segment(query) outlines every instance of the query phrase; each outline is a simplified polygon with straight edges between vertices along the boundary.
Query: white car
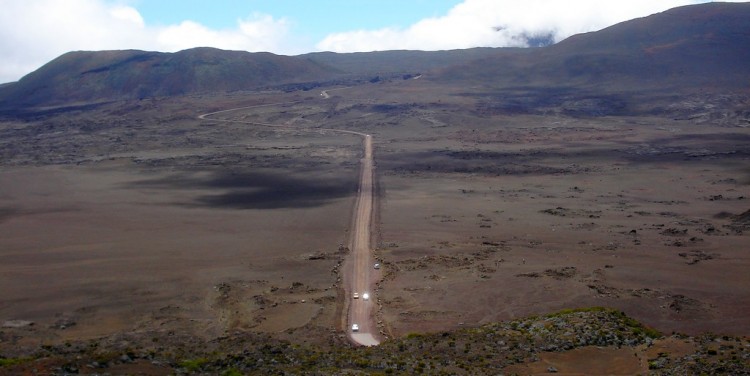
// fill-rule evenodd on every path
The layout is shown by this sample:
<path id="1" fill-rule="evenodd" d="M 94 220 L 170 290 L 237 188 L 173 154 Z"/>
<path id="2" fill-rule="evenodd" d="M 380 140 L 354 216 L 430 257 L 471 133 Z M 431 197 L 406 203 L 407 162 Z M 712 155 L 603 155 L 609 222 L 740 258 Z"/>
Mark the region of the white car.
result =
<path id="1" fill-rule="evenodd" d="M 363 300 L 369 300 L 369 293 L 364 293 L 362 296 Z"/>
<path id="2" fill-rule="evenodd" d="M 375 263 L 374 265 L 374 269 L 380 269 L 381 265 L 379 263 Z"/>
<path id="3" fill-rule="evenodd" d="M 354 293 L 353 294 L 353 299 L 357 299 L 359 298 L 359 294 L 356 292 Z"/>
<path id="4" fill-rule="evenodd" d="M 359 331 L 359 327 L 358 324 L 352 324 L 352 330 L 353 332 L 357 332 Z"/>

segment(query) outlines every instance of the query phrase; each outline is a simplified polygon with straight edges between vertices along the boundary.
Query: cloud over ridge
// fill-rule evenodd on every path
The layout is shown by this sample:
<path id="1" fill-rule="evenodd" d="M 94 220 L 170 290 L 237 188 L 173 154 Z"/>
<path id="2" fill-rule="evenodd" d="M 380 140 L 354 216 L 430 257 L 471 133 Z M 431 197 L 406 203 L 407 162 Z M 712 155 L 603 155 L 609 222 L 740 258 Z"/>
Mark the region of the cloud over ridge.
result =
<path id="1" fill-rule="evenodd" d="M 0 67 L 0 83 L 16 80 L 54 58 L 69 51 L 86 50 L 136 49 L 171 52 L 194 47 L 213 47 L 231 50 L 242 50 L 254 52 L 279 50 L 288 32 L 289 22 L 283 18 L 277 19 L 269 15 L 257 13 L 237 20 L 234 28 L 215 30 L 188 19 L 176 25 L 156 26 L 146 25 L 138 10 L 129 6 L 107 2 L 103 0 L 26 0 L 22 1 L 0 0 L 3 10 L 0 14 L 0 50 L 4 51 Z"/>
<path id="2" fill-rule="evenodd" d="M 373 30 L 353 30 L 330 34 L 315 44 L 302 48 L 295 42 L 301 39 L 293 34 L 297 20 L 290 20 L 281 15 L 257 13 L 238 16 L 234 25 L 222 29 L 212 28 L 188 19 L 169 25 L 148 25 L 130 0 L 0 0 L 0 49 L 3 53 L 0 63 L 0 83 L 16 80 L 63 53 L 78 50 L 136 49 L 169 52 L 195 47 L 212 47 L 230 50 L 265 51 L 281 54 L 293 54 L 317 51 L 351 52 L 406 49 L 429 50 L 461 49 L 475 47 L 519 47 L 543 45 L 559 41 L 573 34 L 597 30 L 625 20 L 645 16 L 678 6 L 707 2 L 698 0 L 639 0 L 617 1 L 585 0 L 463 0 L 444 15 L 426 18 L 405 27 L 389 27 Z"/>
<path id="3" fill-rule="evenodd" d="M 369 51 L 403 49 L 443 50 L 476 47 L 524 47 L 543 44 L 548 41 L 556 42 L 578 33 L 598 30 L 622 21 L 645 16 L 679 6 L 700 3 L 704 1 L 666 0 L 637 0 L 621 1 L 575 0 L 562 1 L 554 0 L 465 0 L 450 10 L 446 15 L 422 20 L 404 29 L 386 28 L 375 30 L 358 30 L 332 34 L 317 44 L 317 49 L 338 52 Z"/>

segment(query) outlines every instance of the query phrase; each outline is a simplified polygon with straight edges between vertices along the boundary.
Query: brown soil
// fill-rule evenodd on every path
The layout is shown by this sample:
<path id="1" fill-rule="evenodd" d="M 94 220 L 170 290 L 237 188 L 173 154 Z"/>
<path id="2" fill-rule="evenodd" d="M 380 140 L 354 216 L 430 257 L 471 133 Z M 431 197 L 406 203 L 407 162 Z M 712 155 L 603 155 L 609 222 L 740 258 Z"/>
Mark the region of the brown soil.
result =
<path id="1" fill-rule="evenodd" d="M 382 285 L 383 318 L 395 337 L 411 332 L 432 331 L 504 320 L 566 308 L 596 305 L 614 307 L 660 330 L 697 334 L 705 331 L 749 335 L 750 323 L 743 313 L 750 308 L 746 290 L 750 283 L 744 246 L 748 242 L 746 232 L 738 229 L 750 195 L 746 142 L 750 136 L 746 128 L 728 128 L 655 118 L 611 118 L 577 119 L 561 117 L 525 116 L 472 117 L 458 111 L 415 107 L 398 116 L 402 121 L 377 135 L 380 182 L 382 190 L 379 256 L 385 261 L 386 280 Z M 424 120 L 427 112 L 440 126 Z M 722 211 L 733 214 L 726 218 L 716 217 Z M 466 105 L 441 102 L 443 107 Z"/>
<path id="2" fill-rule="evenodd" d="M 28 163 L 36 156 L 19 144 L 15 157 L 6 159 L 0 174 L 0 251 L 4 260 L 0 268 L 0 323 L 22 320 L 29 324 L 14 328 L 4 325 L 2 346 L 94 338 L 120 332 L 141 331 L 186 332 L 208 339 L 239 329 L 278 333 L 283 337 L 295 331 L 315 333 L 302 336 L 302 340 L 327 341 L 316 333 L 333 329 L 337 320 L 337 269 L 344 256 L 338 245 L 346 241 L 350 208 L 356 191 L 356 159 L 360 149 L 356 139 L 333 139 L 320 135 L 286 132 L 282 141 L 272 132 L 236 127 L 207 125 L 195 132 L 211 128 L 203 137 L 233 133 L 225 145 L 204 148 L 168 138 L 162 142 L 180 145 L 159 149 L 136 137 L 151 138 L 147 133 L 174 133 L 175 129 L 153 129 L 135 137 L 136 150 L 108 153 L 94 136 L 61 139 L 59 148 L 71 148 L 59 163 Z M 197 127 L 208 122 L 192 121 L 184 127 Z M 112 125 L 111 133 L 129 132 Z M 83 142 L 77 149 L 64 142 Z M 64 116 L 51 121 L 68 122 Z"/>
<path id="3" fill-rule="evenodd" d="M 334 91 L 325 101 L 317 93 L 244 95 L 141 102 L 32 120 L 2 122 L 2 162 L 0 176 L 0 322 L 24 320 L 34 324 L 2 328 L 1 350 L 127 332 L 190 333 L 209 339 L 238 330 L 264 332 L 297 342 L 331 343 L 341 339 L 340 270 L 356 187 L 360 139 L 323 132 L 284 131 L 194 119 L 200 113 L 246 105 L 303 100 L 299 103 L 231 114 L 243 120 L 295 125 L 303 128 L 343 128 L 373 133 L 379 193 L 377 256 L 382 262 L 384 280 L 377 287 L 378 318 L 388 336 L 456 328 L 582 306 L 612 306 L 664 332 L 750 334 L 750 310 L 746 218 L 750 185 L 748 128 L 657 118 L 575 118 L 559 116 L 478 115 L 475 100 L 457 94 L 466 88 L 434 87 L 420 79 Z M 607 357 L 627 359 L 627 350 L 609 350 Z M 542 364 L 566 362 L 551 355 Z M 588 357 L 593 349 L 565 356 Z M 623 359 L 622 373 L 635 364 Z"/>

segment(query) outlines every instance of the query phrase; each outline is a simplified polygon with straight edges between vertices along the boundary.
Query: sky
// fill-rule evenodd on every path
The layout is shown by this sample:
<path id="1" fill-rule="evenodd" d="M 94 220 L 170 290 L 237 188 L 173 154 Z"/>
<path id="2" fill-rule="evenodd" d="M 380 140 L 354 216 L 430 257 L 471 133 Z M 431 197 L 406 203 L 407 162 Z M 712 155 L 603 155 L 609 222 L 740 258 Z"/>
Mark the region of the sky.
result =
<path id="1" fill-rule="evenodd" d="M 480 47 L 525 47 L 528 36 L 552 36 L 556 42 L 578 33 L 598 30 L 626 20 L 646 16 L 678 6 L 709 2 L 695 0 L 378 0 L 0 0 L 0 83 L 15 81 L 68 51 L 132 49 L 173 52 L 194 47 L 207 47 L 254 52 L 264 51 L 285 55 L 294 55 L 319 51 L 350 52 L 403 49 L 440 50 Z"/>

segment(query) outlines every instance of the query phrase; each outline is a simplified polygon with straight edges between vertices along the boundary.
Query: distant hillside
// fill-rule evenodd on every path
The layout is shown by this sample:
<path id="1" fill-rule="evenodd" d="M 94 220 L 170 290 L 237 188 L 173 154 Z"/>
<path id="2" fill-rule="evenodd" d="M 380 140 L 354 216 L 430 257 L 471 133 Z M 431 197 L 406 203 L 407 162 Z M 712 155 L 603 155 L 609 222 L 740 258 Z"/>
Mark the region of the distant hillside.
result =
<path id="1" fill-rule="evenodd" d="M 148 52 L 135 50 L 87 52 L 72 52 L 64 54 L 24 77 L 18 82 L 3 86 L 0 90 L 0 107 L 6 107 L 10 104 L 18 106 L 127 99 L 136 99 L 146 97 L 179 95 L 191 93 L 231 91 L 253 89 L 264 86 L 332 77 L 336 73 L 334 69 L 303 58 L 276 55 L 269 53 L 253 53 L 237 51 L 227 51 L 210 48 L 196 48 L 173 53 Z"/>
<path id="2" fill-rule="evenodd" d="M 750 81 L 750 3 L 707 3 L 676 8 L 658 14 L 621 23 L 599 31 L 576 35 L 549 47 L 530 49 L 525 53 L 513 53 L 498 51 L 496 55 L 442 71 L 437 79 L 448 81 L 469 81 L 499 87 L 525 86 L 592 87 L 601 89 L 684 88 L 688 87 L 719 90 L 748 88 Z"/>
<path id="3" fill-rule="evenodd" d="M 624 22 L 597 32 L 575 35 L 555 45 L 535 48 L 480 48 L 446 51 L 390 51 L 340 54 L 328 52 L 291 56 L 200 48 L 171 53 L 127 51 L 73 52 L 61 56 L 15 83 L 0 86 L 0 109 L 69 104 L 81 104 L 123 99 L 256 89 L 270 86 L 295 90 L 333 82 L 357 83 L 378 76 L 390 77 L 405 74 L 428 73 L 431 80 L 504 92 L 490 101 L 490 106 L 503 105 L 503 112 L 527 112 L 532 108 L 559 107 L 575 93 L 573 113 L 602 114 L 625 114 L 633 104 L 622 98 L 606 98 L 607 93 L 661 93 L 665 95 L 750 90 L 750 3 L 707 3 L 677 8 L 647 17 Z"/>
<path id="4" fill-rule="evenodd" d="M 432 70 L 467 63 L 476 60 L 496 55 L 499 48 L 471 48 L 473 49 L 438 51 L 413 51 L 405 50 L 347 53 L 320 52 L 307 54 L 299 56 L 319 63 L 334 67 L 344 73 L 359 75 L 382 75 L 423 73 Z M 503 50 L 521 51 L 522 49 L 508 49 Z"/>

